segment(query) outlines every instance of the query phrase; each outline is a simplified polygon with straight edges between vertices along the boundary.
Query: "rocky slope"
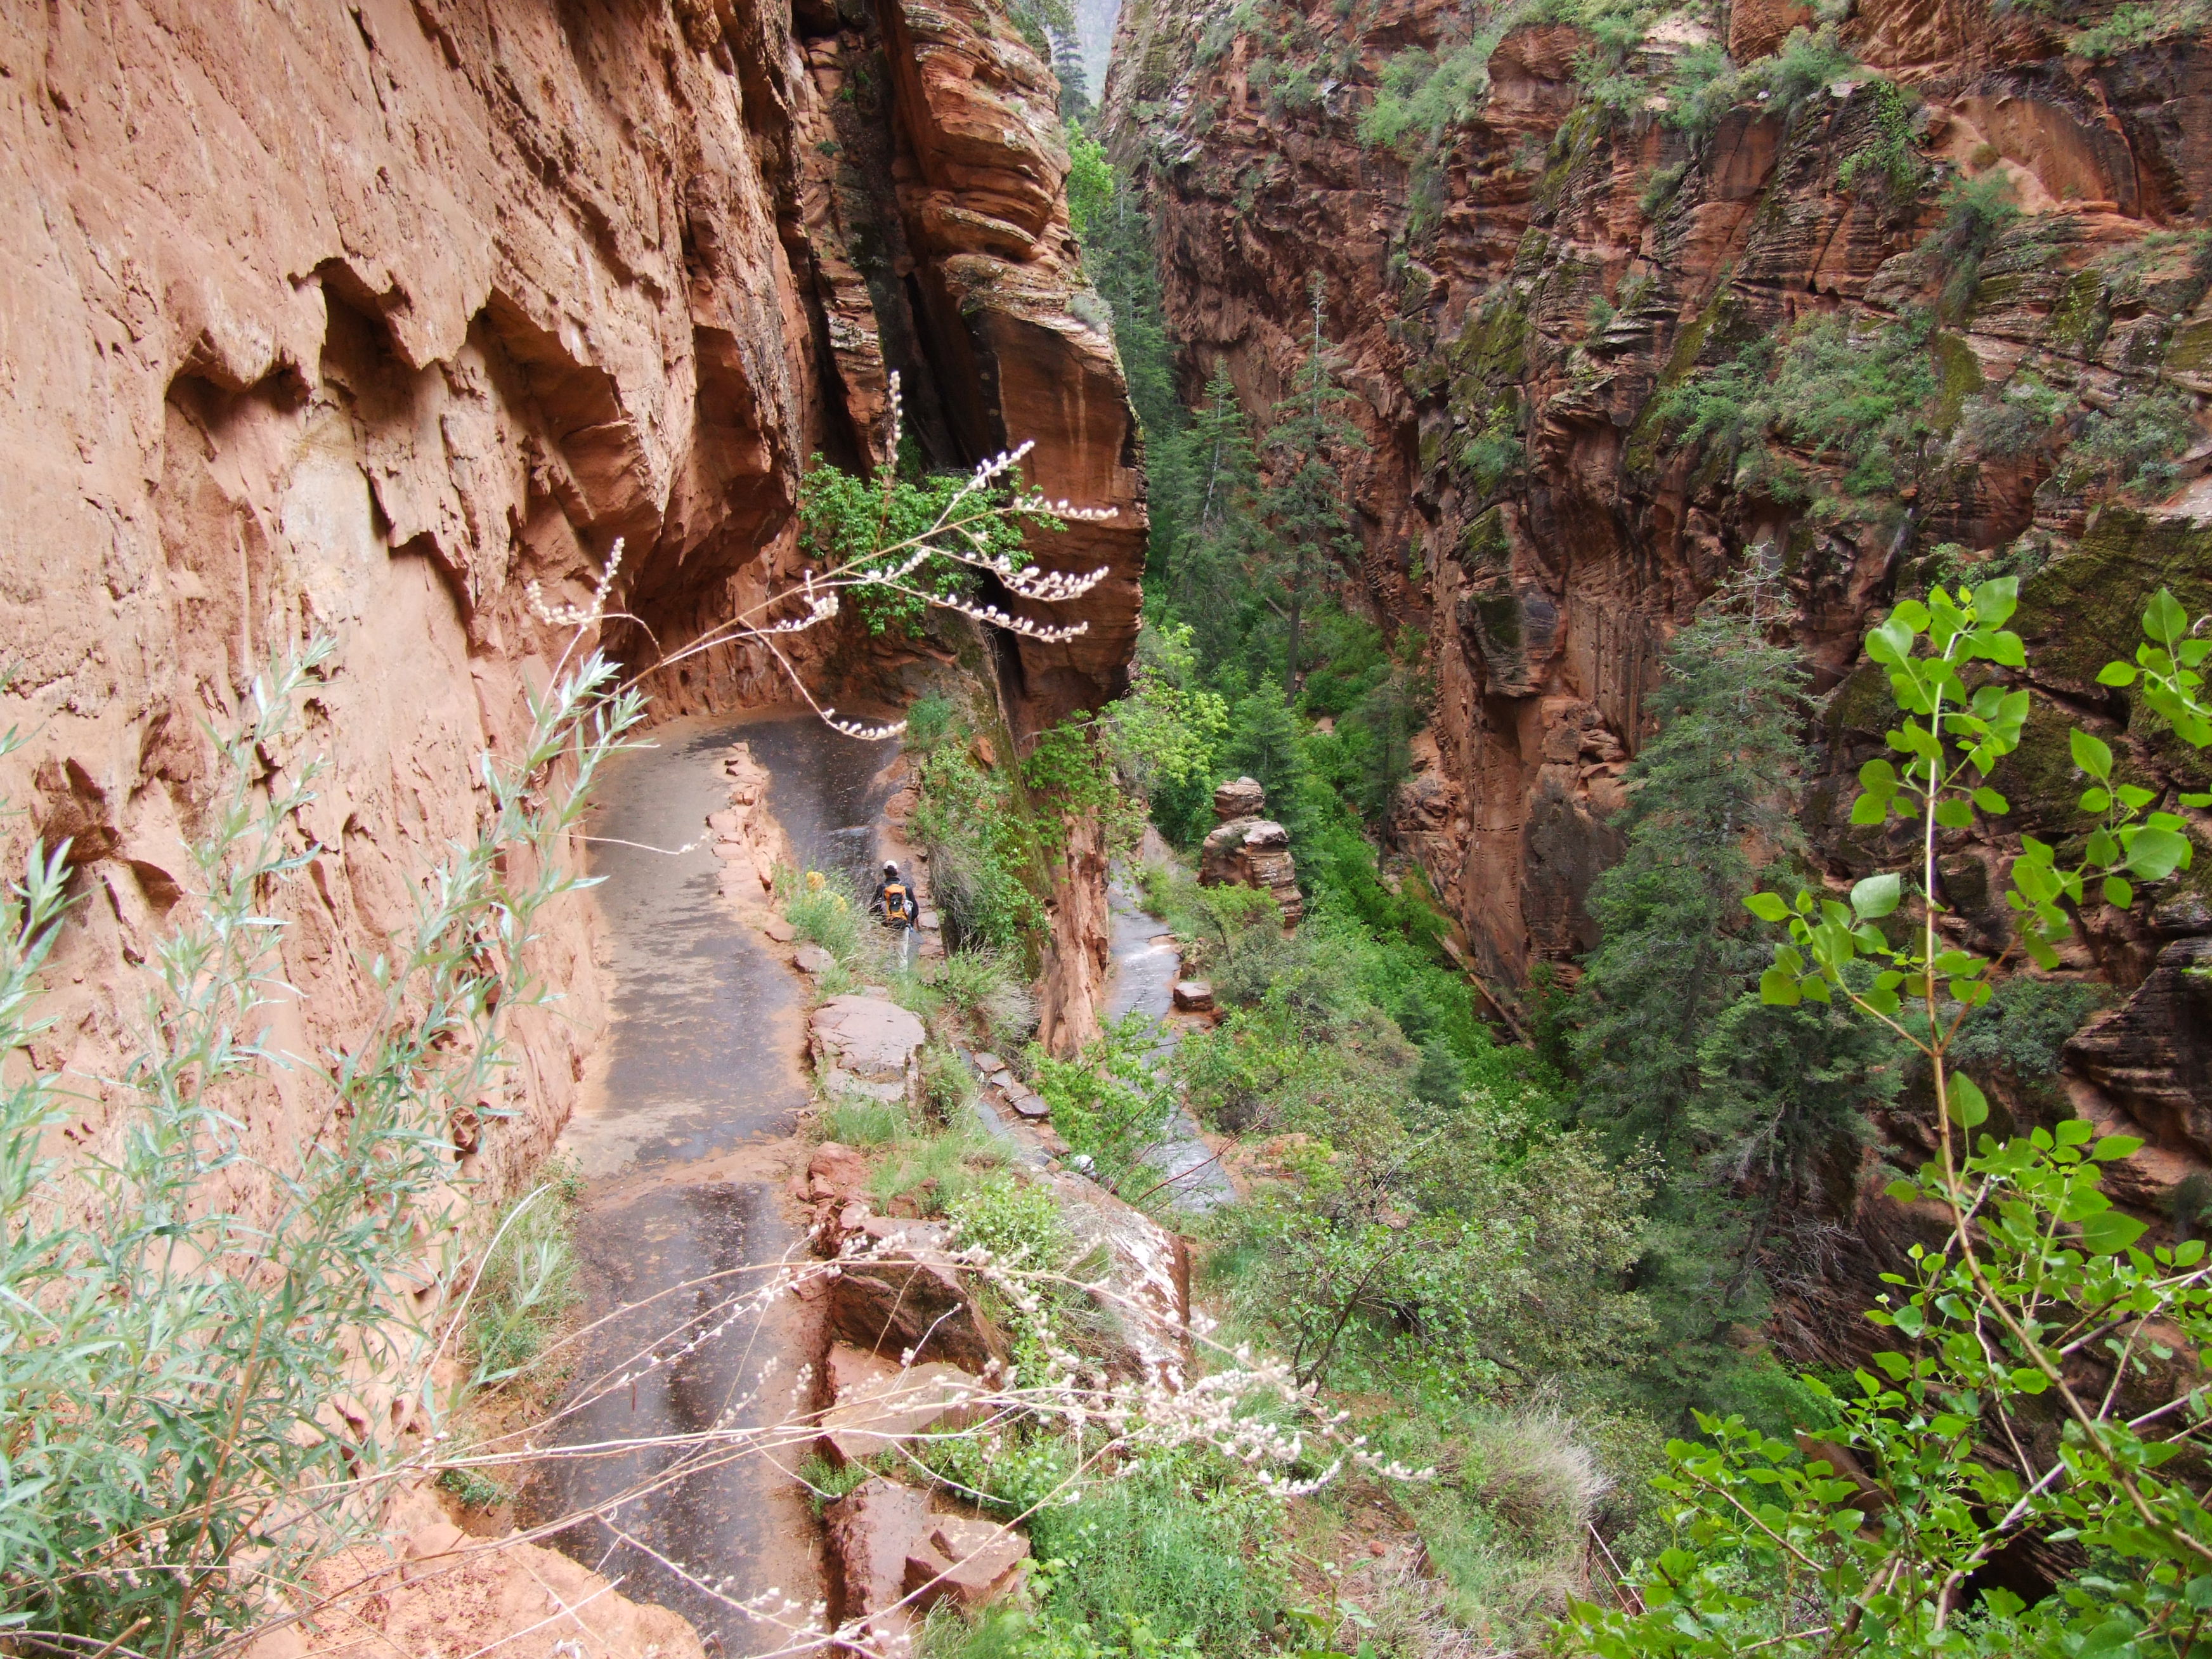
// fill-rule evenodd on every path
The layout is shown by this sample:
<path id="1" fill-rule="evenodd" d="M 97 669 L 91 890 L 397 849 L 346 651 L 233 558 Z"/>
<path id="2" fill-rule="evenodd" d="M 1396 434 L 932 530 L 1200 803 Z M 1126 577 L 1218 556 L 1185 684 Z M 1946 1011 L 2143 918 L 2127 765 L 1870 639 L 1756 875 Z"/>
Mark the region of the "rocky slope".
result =
<path id="1" fill-rule="evenodd" d="M 1259 3 L 1125 8 L 1107 110 L 1113 146 L 1160 213 L 1167 309 L 1189 390 L 1224 360 L 1249 410 L 1279 397 L 1302 353 L 1309 272 L 1328 279 L 1327 319 L 1372 452 L 1349 467 L 1363 547 L 1353 603 L 1432 640 L 1434 748 L 1401 799 L 1391 829 L 1463 923 L 1480 975 L 1510 987 L 1540 961 L 1568 965 L 1594 942 L 1582 897 L 1618 845 L 1609 827 L 1665 643 L 1731 563 L 1763 547 L 1777 567 L 1828 705 L 1810 828 L 1837 880 L 1869 869 L 1875 852 L 1844 822 L 1850 774 L 1880 747 L 1888 699 L 1856 654 L 1868 617 L 1899 593 L 1972 568 L 2019 570 L 2039 702 L 2027 745 L 1999 779 L 2016 816 L 1950 836 L 1944 867 L 1952 900 L 1984 945 L 2005 935 L 2001 875 L 2016 833 L 2076 834 L 2066 719 L 2123 735 L 2129 708 L 2090 683 L 2106 657 L 2131 650 L 2142 599 L 2165 582 L 2197 614 L 2212 606 L 2212 537 L 2185 486 L 2210 450 L 2196 422 L 2212 330 L 2203 226 L 2212 210 L 2212 113 L 2204 47 L 2181 37 L 2081 56 L 2083 36 L 2035 10 L 1960 0 L 1861 0 L 1840 27 L 1848 59 L 1793 88 L 1777 52 L 1810 10 L 1769 3 L 1642 14 L 1617 62 L 1583 29 L 1426 0 L 1312 6 Z M 1842 319 L 1856 352 L 1921 328 L 1926 433 L 1877 507 L 1856 498 L 1846 456 L 1781 438 L 1784 476 L 1737 468 L 1683 438 L 1654 399 L 1820 315 Z M 2126 917 L 2093 909 L 2068 968 L 2112 981 L 2135 1000 L 2072 1049 L 2070 1085 L 2083 1109 L 2152 1132 L 2136 1196 L 2160 1204 L 2183 1171 L 2211 1158 L 2203 981 L 2187 975 L 2212 925 L 2198 870 Z M 2159 400 L 2181 423 L 2179 466 L 2129 504 L 2082 482 L 2065 446 L 2101 412 L 2118 421 Z M 1360 135 L 1391 64 L 1411 48 L 1473 69 L 1457 118 L 1385 147 Z M 1725 45 L 1742 91 L 1702 132 L 1677 125 L 1686 68 Z M 2172 746 L 2128 737 L 2131 763 L 2156 778 L 2193 771 Z M 1980 221 L 1946 205 L 1961 182 L 2017 204 Z M 1997 444 L 2008 391 L 2044 425 Z"/>
<path id="2" fill-rule="evenodd" d="M 810 453 L 855 460 L 880 433 L 889 371 L 902 370 L 924 457 L 957 466 L 1028 436 L 1038 488 L 1122 514 L 1052 539 L 1040 562 L 1115 573 L 1082 604 L 1090 633 L 1060 647 L 1003 642 L 999 676 L 1018 730 L 1117 691 L 1133 631 L 1144 518 L 1127 399 L 1068 237 L 1051 79 L 988 0 L 925 7 L 665 0 L 379 0 L 312 6 L 64 3 L 0 17 L 1 191 L 10 280 L 0 299 L 0 444 L 9 456 L 0 543 L 8 716 L 27 736 L 0 775 L 14 860 L 31 835 L 71 836 L 79 902 L 53 974 L 61 1018 L 36 1058 L 80 1076 L 108 1074 L 139 997 L 130 975 L 184 888 L 212 779 L 202 720 L 226 721 L 270 654 L 325 632 L 338 649 L 288 769 L 319 749 L 332 763 L 303 827 L 321 849 L 283 896 L 285 971 L 302 996 L 273 1016 L 288 1044 L 319 1050 L 365 1013 L 358 966 L 411 916 L 416 881 L 482 810 L 475 756 L 510 747 L 568 639 L 526 605 L 532 579 L 555 599 L 586 598 L 617 537 L 626 544 L 607 644 L 638 672 L 796 573 L 796 482 Z M 536 1155 L 564 1119 L 599 1015 L 586 913 L 577 906 L 544 942 L 544 969 L 568 1000 L 526 1029 L 521 1124 L 483 1152 L 494 1176 Z M 725 648 L 649 680 L 662 713 L 777 699 L 784 689 L 761 653 Z M 828 629 L 797 641 L 796 661 L 817 678 L 878 684 L 887 660 Z M 296 1109 L 274 1101 L 257 1129 L 281 1146 Z"/>

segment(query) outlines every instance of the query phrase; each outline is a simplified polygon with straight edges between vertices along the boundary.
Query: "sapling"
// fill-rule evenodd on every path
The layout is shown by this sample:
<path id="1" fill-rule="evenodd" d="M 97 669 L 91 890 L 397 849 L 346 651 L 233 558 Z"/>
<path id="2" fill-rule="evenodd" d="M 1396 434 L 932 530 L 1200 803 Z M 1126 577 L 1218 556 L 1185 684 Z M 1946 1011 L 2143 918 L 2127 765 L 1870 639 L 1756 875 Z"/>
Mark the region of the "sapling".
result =
<path id="1" fill-rule="evenodd" d="M 2016 939 L 1994 960 L 1954 942 L 1937 870 L 1942 834 L 2011 811 L 1989 776 L 2022 741 L 2030 694 L 2000 672 L 2027 667 L 2022 641 L 2008 629 L 2018 584 L 2007 577 L 1899 605 L 1866 640 L 1901 715 L 1882 757 L 1863 767 L 1853 823 L 1916 826 L 1913 862 L 1860 879 L 1844 898 L 1757 893 L 1745 902 L 1753 915 L 1787 931 L 1759 984 L 1766 1002 L 1844 1004 L 1919 1052 L 1932 1080 L 1936 1157 L 1888 1189 L 1898 1203 L 1942 1218 L 1942 1241 L 1914 1246 L 1869 1318 L 1903 1340 L 1838 1387 L 1807 1378 L 1838 1418 L 1819 1443 L 1779 1441 L 1741 1420 L 1700 1418 L 1707 1442 L 1673 1443 L 1665 1480 L 1680 1543 L 1640 1569 L 1633 1611 L 1577 1605 L 1562 1642 L 1601 1655 L 1869 1652 L 2190 1654 L 2212 1613 L 2212 1523 L 2200 1492 L 2208 1416 L 2200 1368 L 2212 1345 L 2212 1268 L 2202 1239 L 2143 1249 L 2146 1227 L 2103 1191 L 2104 1172 L 2143 1144 L 2074 1119 L 2005 1140 L 1974 1133 L 1991 1117 L 1987 1096 L 1952 1054 L 2016 950 L 2045 969 L 2089 893 L 2123 910 L 2136 902 L 2136 885 L 2189 867 L 2188 823 L 2151 788 L 2122 780 L 2110 744 L 2078 728 L 2069 737 L 2091 828 L 2074 856 L 2024 834 L 2008 895 Z M 2200 669 L 2212 648 L 2164 590 L 2149 603 L 2135 662 L 2107 665 L 2100 683 L 2129 690 L 2193 748 L 2212 743 Z M 1980 1577 L 2000 1552 L 2028 1540 L 2078 1549 L 2084 1570 L 2035 1606 Z M 2212 806 L 2212 795 L 2179 793 L 2178 809 Z"/>

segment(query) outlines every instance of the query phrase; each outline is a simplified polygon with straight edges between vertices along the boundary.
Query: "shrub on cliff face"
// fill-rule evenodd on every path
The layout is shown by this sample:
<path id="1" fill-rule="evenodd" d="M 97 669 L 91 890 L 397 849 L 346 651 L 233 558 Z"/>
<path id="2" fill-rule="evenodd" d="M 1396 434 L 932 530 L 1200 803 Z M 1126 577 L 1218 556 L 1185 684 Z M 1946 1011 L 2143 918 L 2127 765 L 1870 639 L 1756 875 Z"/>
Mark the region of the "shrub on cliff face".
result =
<path id="1" fill-rule="evenodd" d="M 2179 459 L 2204 436 L 2196 422 L 2196 399 L 2178 387 L 2160 385 L 2146 391 L 2126 391 L 2106 409 L 2090 412 L 2078 436 L 2065 450 L 2057 474 L 2061 487 L 2073 492 L 2101 488 L 2135 499 L 2153 499 L 2170 492 L 2180 480 Z"/>
<path id="2" fill-rule="evenodd" d="M 1935 459 L 1937 379 L 1929 354 L 1934 319 L 1923 312 L 1896 324 L 1857 329 L 1835 318 L 1817 317 L 1801 323 L 1778 344 L 1764 337 L 1753 341 L 1733 358 L 1698 370 L 1652 398 L 1651 414 L 1684 443 L 1707 446 L 1729 462 L 1732 485 L 1787 502 L 1808 501 L 1816 518 L 1867 517 L 1891 510 L 1900 489 L 1920 483 Z M 1838 494 L 1817 493 L 1821 483 L 1787 453 L 1792 449 L 1838 469 Z"/>

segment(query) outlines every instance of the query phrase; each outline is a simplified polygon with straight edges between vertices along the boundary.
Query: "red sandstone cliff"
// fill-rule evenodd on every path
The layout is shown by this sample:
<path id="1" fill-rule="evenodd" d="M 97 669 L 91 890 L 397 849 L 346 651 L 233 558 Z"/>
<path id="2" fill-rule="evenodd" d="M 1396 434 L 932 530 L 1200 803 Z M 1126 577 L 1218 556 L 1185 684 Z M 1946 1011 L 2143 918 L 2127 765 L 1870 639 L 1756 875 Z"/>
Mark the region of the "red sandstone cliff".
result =
<path id="1" fill-rule="evenodd" d="M 1017 721 L 1032 726 L 1117 691 L 1133 630 L 1144 519 L 1120 369 L 1087 305 L 1066 223 L 1051 80 L 988 0 L 835 10 L 722 0 L 379 0 L 299 6 L 66 1 L 0 17 L 1 190 L 9 279 L 0 290 L 0 451 L 9 458 L 0 532 L 0 655 L 16 667 L 6 716 L 31 737 L 0 769 L 13 860 L 30 834 L 76 836 L 77 910 L 52 974 L 61 1016 L 39 1060 L 95 1075 L 114 1055 L 138 994 L 127 978 L 186 878 L 182 847 L 208 800 L 211 754 L 199 722 L 223 721 L 270 652 L 328 631 L 338 652 L 303 741 L 332 763 L 306 826 L 323 850 L 285 894 L 288 1042 L 319 1048 L 362 1013 L 359 965 L 412 915 L 413 882 L 476 822 L 475 756 L 513 743 L 565 639 L 529 614 L 523 584 L 581 599 L 617 536 L 627 540 L 610 646 L 638 670 L 794 573 L 796 479 L 811 453 L 853 460 L 879 425 L 889 368 L 903 369 L 927 457 L 952 465 L 1031 436 L 1037 487 L 1123 516 L 1053 540 L 1042 562 L 1115 573 L 1083 604 L 1091 631 L 1066 647 L 1006 646 L 1000 676 Z M 500 1176 L 545 1146 L 565 1116 L 599 1012 L 581 907 L 543 945 L 562 1017 L 526 1017 L 523 1121 L 485 1153 Z M 783 690 L 758 654 L 724 650 L 655 682 L 659 713 L 772 700 Z M 849 644 L 826 635 L 800 641 L 802 665 L 823 673 Z"/>
<path id="2" fill-rule="evenodd" d="M 1481 9 L 1426 0 L 1176 8 L 1135 0 L 1124 9 L 1107 110 L 1112 146 L 1159 211 L 1167 308 L 1190 388 L 1224 359 L 1251 410 L 1276 399 L 1301 356 L 1308 273 L 1328 278 L 1328 332 L 1342 347 L 1371 450 L 1351 476 L 1364 554 L 1351 599 L 1389 625 L 1419 625 L 1434 642 L 1433 747 L 1395 810 L 1392 841 L 1427 871 L 1465 928 L 1485 979 L 1513 984 L 1538 960 L 1568 964 L 1595 942 L 1582 897 L 1618 846 L 1609 825 L 1665 644 L 1732 559 L 1764 542 L 1781 554 L 1801 637 L 1831 703 L 1809 825 L 1838 882 L 1870 868 L 1876 852 L 1844 823 L 1848 775 L 1879 749 L 1887 698 L 1857 659 L 1869 616 L 1948 558 L 2016 558 L 2039 698 L 2027 745 L 1999 781 L 2018 810 L 2011 824 L 2057 840 L 2072 831 L 2068 717 L 2120 736 L 2127 713 L 2089 684 L 2101 661 L 2131 649 L 2142 599 L 2166 582 L 2198 614 L 2212 607 L 2212 537 L 2187 495 L 2148 514 L 2067 491 L 2053 476 L 2053 447 L 2003 460 L 1944 438 L 1894 523 L 1818 518 L 1802 497 L 1728 476 L 1652 418 L 1654 393 L 1808 315 L 1835 313 L 1863 328 L 1936 307 L 1941 425 L 2026 365 L 2079 411 L 2160 386 L 2203 399 L 2212 313 L 2197 229 L 2212 221 L 2212 58 L 2187 37 L 2090 60 L 2067 54 L 2055 23 L 1967 1 L 1861 0 L 1842 32 L 1866 70 L 1838 76 L 1789 112 L 1747 98 L 1701 138 L 1669 125 L 1649 101 L 1608 119 L 1577 78 L 1591 39 L 1561 25 L 1511 28 L 1487 56 L 1487 87 L 1429 153 L 1402 155 L 1362 143 L 1358 124 L 1395 53 L 1464 42 Z M 2199 868 L 2136 919 L 2093 910 L 2069 963 L 2136 997 L 2072 1051 L 2077 1105 L 2153 1134 L 2135 1196 L 2155 1206 L 2181 1170 L 2212 1160 L 2198 961 L 2212 927 Z M 1654 26 L 1625 66 L 1661 91 L 1679 54 L 1720 40 L 1741 65 L 1772 52 L 1808 10 L 1740 2 Z M 1963 296 L 1941 233 L 1946 179 L 2006 176 L 2023 212 L 1987 249 Z M 1982 829 L 1949 838 L 1944 878 L 1978 945 L 2002 939 L 2004 836 Z M 1902 201 L 1850 169 L 1912 102 L 1908 143 L 1927 170 Z M 1501 475 L 1469 456 L 1472 439 L 1505 434 L 1520 447 Z M 2152 742 L 2133 741 L 2135 763 L 2176 777 L 2192 764 Z M 1262 63 L 1310 72 L 1297 96 L 1271 90 Z M 1808 477 L 1834 479 L 1833 457 L 1796 455 Z M 1925 1128 L 1901 1116 L 1889 1136 L 1908 1150 Z"/>

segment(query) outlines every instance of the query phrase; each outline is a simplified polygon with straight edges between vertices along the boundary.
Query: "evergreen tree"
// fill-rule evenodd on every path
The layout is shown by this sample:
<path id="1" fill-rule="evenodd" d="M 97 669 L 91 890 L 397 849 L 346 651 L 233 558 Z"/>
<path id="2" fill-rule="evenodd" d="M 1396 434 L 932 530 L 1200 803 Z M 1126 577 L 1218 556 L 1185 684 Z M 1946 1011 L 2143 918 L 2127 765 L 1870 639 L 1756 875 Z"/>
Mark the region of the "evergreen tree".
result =
<path id="1" fill-rule="evenodd" d="M 1255 571 L 1265 602 L 1284 624 L 1285 635 L 1284 691 L 1295 699 L 1302 672 L 1303 630 L 1313 606 L 1327 593 L 1328 574 L 1358 551 L 1343 494 L 1342 462 L 1347 455 L 1366 450 L 1365 440 L 1340 410 L 1352 395 L 1337 384 L 1334 362 L 1322 331 L 1324 284 L 1318 274 L 1311 279 L 1312 317 L 1310 347 L 1290 396 L 1276 404 L 1265 446 L 1273 461 L 1272 477 L 1260 495 L 1261 514 L 1273 536 Z"/>
<path id="2" fill-rule="evenodd" d="M 1167 547 L 1161 573 L 1170 601 L 1196 631 L 1201 660 L 1216 665 L 1231 658 L 1250 629 L 1251 594 L 1243 575 L 1255 550 L 1255 501 L 1259 482 L 1257 459 L 1249 424 L 1224 362 L 1218 360 L 1204 398 L 1182 435 L 1182 500 L 1170 507 L 1177 536 Z"/>
<path id="3" fill-rule="evenodd" d="M 1300 798 L 1307 775 L 1297 722 L 1279 686 L 1264 679 L 1251 694 L 1237 701 L 1231 714 L 1231 733 L 1222 757 L 1229 775 L 1250 775 L 1266 789 L 1267 813 L 1297 836 L 1300 828 Z"/>
<path id="4" fill-rule="evenodd" d="M 1777 610 L 1763 556 L 1672 642 L 1657 705 L 1661 729 L 1633 763 L 1625 856 L 1594 884 L 1588 903 L 1603 933 L 1580 988 L 1578 1115 L 1626 1157 L 1646 1146 L 1658 1155 L 1649 1244 L 1638 1274 L 1662 1333 L 1643 1381 L 1664 1400 L 1734 1404 L 1748 1373 L 1730 1332 L 1764 1316 L 1766 1284 L 1762 1267 L 1775 1234 L 1818 1215 L 1827 1170 L 1849 1182 L 1869 1114 L 1896 1094 L 1899 1068 L 1884 1033 L 1821 1006 L 1766 1008 L 1751 988 L 1763 954 L 1747 926 L 1740 896 L 1755 884 L 1759 864 L 1798 850 L 1797 783 L 1809 759 L 1801 736 L 1807 670 L 1796 652 L 1766 637 Z"/>
<path id="5" fill-rule="evenodd" d="M 1623 1146 L 1648 1140 L 1672 1164 L 1682 1152 L 1690 1107 L 1705 1085 L 1700 1046 L 1715 1022 L 1747 986 L 1761 951 L 1747 933 L 1740 898 L 1754 878 L 1753 848 L 1772 855 L 1797 848 L 1794 785 L 1808 758 L 1799 732 L 1807 672 L 1797 653 L 1765 637 L 1772 603 L 1757 576 L 1714 601 L 1671 643 L 1656 706 L 1660 728 L 1628 770 L 1634 793 L 1615 824 L 1628 835 L 1624 857 L 1593 884 L 1586 903 L 1602 935 L 1582 981 L 1583 1023 L 1575 1047 L 1583 1074 L 1580 1111 Z"/>
<path id="6" fill-rule="evenodd" d="M 1073 27 L 1049 29 L 1052 68 L 1061 86 L 1057 112 L 1064 123 L 1079 126 L 1088 124 L 1095 107 L 1089 94 L 1087 73 L 1079 35 Z"/>

